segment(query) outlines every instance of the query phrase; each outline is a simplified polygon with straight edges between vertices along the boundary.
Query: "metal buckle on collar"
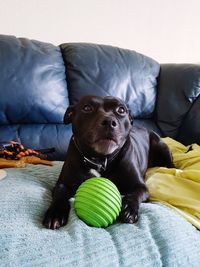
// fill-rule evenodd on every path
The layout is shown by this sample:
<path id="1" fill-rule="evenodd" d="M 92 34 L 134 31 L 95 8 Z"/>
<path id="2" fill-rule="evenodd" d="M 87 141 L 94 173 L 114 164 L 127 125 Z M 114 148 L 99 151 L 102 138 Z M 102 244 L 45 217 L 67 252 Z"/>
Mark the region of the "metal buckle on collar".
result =
<path id="1" fill-rule="evenodd" d="M 97 163 L 92 160 L 89 159 L 84 156 L 84 163 L 88 165 L 90 167 L 95 169 L 99 172 L 104 171 L 106 171 L 108 161 L 106 157 L 104 161 L 105 162 L 99 163 Z"/>

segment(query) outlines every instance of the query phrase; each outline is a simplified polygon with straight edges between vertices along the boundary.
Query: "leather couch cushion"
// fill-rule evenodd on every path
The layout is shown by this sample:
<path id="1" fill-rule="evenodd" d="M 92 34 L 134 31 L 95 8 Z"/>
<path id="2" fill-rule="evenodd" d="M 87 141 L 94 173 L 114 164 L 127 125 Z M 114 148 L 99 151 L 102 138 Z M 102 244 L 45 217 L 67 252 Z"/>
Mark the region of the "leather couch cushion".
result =
<path id="1" fill-rule="evenodd" d="M 136 119 L 135 121 L 134 119 L 134 124 L 139 126 L 144 127 L 151 131 L 154 131 L 162 137 L 163 135 L 162 133 L 155 122 L 151 119 Z"/>
<path id="2" fill-rule="evenodd" d="M 67 77 L 70 101 L 72 105 L 77 102 L 83 95 L 96 95 L 103 96 L 110 95 L 118 97 L 124 100 L 132 111 L 133 115 L 137 118 L 147 118 L 151 117 L 155 107 L 156 91 L 156 79 L 159 73 L 159 64 L 154 60 L 133 51 L 127 50 L 105 45 L 100 45 L 81 43 L 73 43 L 69 44 L 62 44 L 61 47 L 66 66 Z"/>
<path id="3" fill-rule="evenodd" d="M 165 136 L 169 136 L 178 140 L 186 144 L 190 144 L 194 142 L 200 142 L 200 117 L 199 113 L 200 103 L 200 65 L 192 64 L 161 64 L 161 70 L 158 82 L 158 96 L 156 110 L 156 115 L 157 123 L 159 127 Z"/>
<path id="4" fill-rule="evenodd" d="M 55 152 L 48 154 L 48 158 L 54 160 L 64 160 L 65 158 L 67 149 L 71 135 L 71 125 L 57 124 L 14 124 L 10 125 L 0 125 L 0 141 L 4 141 L 15 140 L 21 142 L 24 146 L 35 149 L 55 148 Z"/>
<path id="5" fill-rule="evenodd" d="M 50 44 L 37 41 L 33 41 L 26 39 L 10 36 L 0 35 L 0 119 L 0 124 L 21 123 L 62 123 L 64 113 L 68 105 L 68 96 L 65 72 L 65 67 L 59 47 L 54 46 Z"/>
<path id="6" fill-rule="evenodd" d="M 187 145 L 189 145 L 193 143 L 197 143 L 200 144 L 200 96 L 199 96 L 192 106 L 190 110 L 185 117 L 183 122 L 180 128 L 179 133 L 177 139 L 181 142 Z"/>

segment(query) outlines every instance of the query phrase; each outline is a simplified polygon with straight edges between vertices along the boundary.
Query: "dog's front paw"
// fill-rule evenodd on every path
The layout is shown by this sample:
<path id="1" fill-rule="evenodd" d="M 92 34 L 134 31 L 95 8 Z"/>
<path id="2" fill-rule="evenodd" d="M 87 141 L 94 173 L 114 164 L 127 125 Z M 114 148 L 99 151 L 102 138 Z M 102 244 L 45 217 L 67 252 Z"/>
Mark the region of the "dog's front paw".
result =
<path id="1" fill-rule="evenodd" d="M 49 208 L 46 213 L 43 221 L 43 225 L 48 229 L 50 229 L 54 230 L 59 228 L 65 225 L 66 225 L 68 218 L 69 213 L 69 209 L 68 207 L 64 207 L 60 208 L 52 206 L 52 207 Z"/>
<path id="2" fill-rule="evenodd" d="M 133 224 L 134 223 L 138 221 L 138 213 L 139 207 L 138 203 L 137 203 L 133 200 L 129 199 L 129 197 L 124 197 L 122 201 L 122 207 L 121 212 L 119 217 L 122 222 L 127 223 Z"/>

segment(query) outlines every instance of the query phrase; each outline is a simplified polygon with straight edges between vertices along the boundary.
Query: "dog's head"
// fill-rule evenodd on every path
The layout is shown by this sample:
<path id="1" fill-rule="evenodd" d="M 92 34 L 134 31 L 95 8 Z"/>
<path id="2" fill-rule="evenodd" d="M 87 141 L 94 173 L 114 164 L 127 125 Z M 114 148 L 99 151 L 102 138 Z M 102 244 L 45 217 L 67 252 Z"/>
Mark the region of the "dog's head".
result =
<path id="1" fill-rule="evenodd" d="M 82 149 L 88 151 L 91 155 L 91 153 L 95 153 L 101 155 L 108 155 L 121 148 L 124 144 L 130 131 L 133 119 L 131 114 L 127 107 L 123 101 L 119 99 L 114 97 L 109 97 L 85 96 L 75 105 L 68 108 L 65 114 L 64 119 L 65 124 L 72 123 L 72 127 L 73 133 L 75 137 Z"/>

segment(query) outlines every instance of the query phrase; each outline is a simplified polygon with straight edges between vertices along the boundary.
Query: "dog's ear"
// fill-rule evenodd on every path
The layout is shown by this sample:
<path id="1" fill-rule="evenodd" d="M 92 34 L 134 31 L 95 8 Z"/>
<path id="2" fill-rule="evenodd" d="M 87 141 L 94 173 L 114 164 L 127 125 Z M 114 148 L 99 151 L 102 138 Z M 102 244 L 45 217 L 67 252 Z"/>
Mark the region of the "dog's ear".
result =
<path id="1" fill-rule="evenodd" d="M 74 113 L 74 106 L 69 106 L 66 111 L 64 117 L 64 123 L 67 124 L 71 123 L 72 122 L 72 118 Z"/>
<path id="2" fill-rule="evenodd" d="M 133 123 L 134 117 L 131 110 L 129 108 L 128 111 L 129 118 L 131 125 L 133 125 Z"/>

